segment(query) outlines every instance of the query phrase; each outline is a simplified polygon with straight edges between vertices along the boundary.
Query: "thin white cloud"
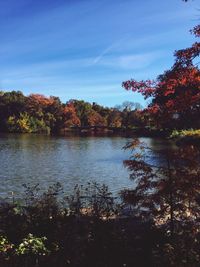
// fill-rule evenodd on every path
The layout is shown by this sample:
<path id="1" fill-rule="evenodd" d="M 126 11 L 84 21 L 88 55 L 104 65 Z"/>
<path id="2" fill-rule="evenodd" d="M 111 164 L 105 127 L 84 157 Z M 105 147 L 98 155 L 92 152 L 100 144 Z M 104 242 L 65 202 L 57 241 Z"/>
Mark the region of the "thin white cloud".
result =
<path id="1" fill-rule="evenodd" d="M 98 63 L 103 57 L 105 55 L 110 51 L 112 50 L 113 46 L 112 44 L 111 46 L 109 46 L 104 50 L 94 59 L 93 63 L 94 65 Z"/>
<path id="2" fill-rule="evenodd" d="M 116 56 L 105 56 L 100 58 L 98 62 L 99 65 L 106 66 L 112 68 L 128 69 L 137 70 L 146 68 L 152 64 L 155 61 L 164 56 L 164 51 L 156 51 L 154 52 L 145 53 L 137 54 L 128 54 Z"/>
<path id="3" fill-rule="evenodd" d="M 12 69 L 10 68 L 0 68 L 1 74 L 4 78 L 4 79 L 8 79 L 12 78 L 12 81 L 16 76 L 18 80 L 21 78 L 24 79 L 28 79 L 33 78 L 36 76 L 38 77 L 54 75 L 55 72 L 61 71 L 66 73 L 66 74 L 76 70 L 78 72 L 88 70 L 88 74 L 93 66 L 96 61 L 96 68 L 101 67 L 106 67 L 115 70 L 119 69 L 124 69 L 124 70 L 128 69 L 137 70 L 145 69 L 157 60 L 165 55 L 165 51 L 155 51 L 151 52 L 138 54 L 129 54 L 111 55 L 106 55 L 106 51 L 100 58 L 100 55 L 98 59 L 90 57 L 88 58 L 83 58 L 64 60 L 57 60 L 47 61 L 24 65 L 20 67 L 15 68 L 15 65 Z"/>
<path id="4" fill-rule="evenodd" d="M 117 41 L 112 43 L 111 45 L 107 47 L 94 59 L 93 63 L 94 65 L 98 63 L 102 58 L 110 52 L 112 53 L 112 52 L 116 50 L 116 48 L 121 47 L 123 47 L 123 45 L 127 39 L 127 36 L 124 37 Z"/>

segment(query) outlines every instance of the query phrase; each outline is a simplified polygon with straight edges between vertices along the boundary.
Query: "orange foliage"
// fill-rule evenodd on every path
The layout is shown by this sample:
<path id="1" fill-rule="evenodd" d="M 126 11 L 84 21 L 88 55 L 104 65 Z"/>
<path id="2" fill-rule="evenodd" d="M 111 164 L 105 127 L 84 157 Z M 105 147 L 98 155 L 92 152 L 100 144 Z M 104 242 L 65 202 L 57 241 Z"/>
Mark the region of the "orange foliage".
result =
<path id="1" fill-rule="evenodd" d="M 76 113 L 76 110 L 73 104 L 74 103 L 69 103 L 63 108 L 63 112 L 64 126 L 67 127 L 76 126 L 80 126 L 81 122 L 80 124 L 80 119 L 78 117 Z"/>
<path id="2" fill-rule="evenodd" d="M 183 121 L 186 113 L 194 120 L 200 112 L 200 72 L 198 67 L 193 64 L 193 60 L 200 55 L 200 43 L 196 42 L 191 47 L 186 49 L 180 50 L 175 53 L 176 59 L 174 66 L 168 71 L 158 77 L 157 81 L 151 80 L 153 81 L 147 80 L 137 81 L 133 79 L 123 82 L 122 86 L 127 90 L 131 90 L 134 92 L 138 92 L 142 94 L 146 98 L 152 98 L 152 101 L 147 110 L 153 115 L 163 116 L 162 117 L 163 120 L 170 121 L 175 114 L 182 118 Z M 200 37 L 200 25 L 198 25 L 191 31 L 196 37 Z"/>
<path id="3" fill-rule="evenodd" d="M 105 119 L 97 112 L 93 110 L 88 114 L 88 122 L 89 126 L 104 126 L 105 124 Z"/>

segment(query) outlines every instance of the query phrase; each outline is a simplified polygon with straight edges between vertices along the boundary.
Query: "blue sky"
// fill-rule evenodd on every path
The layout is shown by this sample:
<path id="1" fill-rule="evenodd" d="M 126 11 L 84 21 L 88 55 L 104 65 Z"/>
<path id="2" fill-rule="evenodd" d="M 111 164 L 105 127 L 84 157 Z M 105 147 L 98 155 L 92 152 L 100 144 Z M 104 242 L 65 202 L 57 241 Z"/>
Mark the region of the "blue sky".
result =
<path id="1" fill-rule="evenodd" d="M 144 100 L 140 95 L 124 91 L 121 85 L 122 81 L 132 78 L 139 79 L 145 79 L 154 78 L 173 64 L 173 54 L 174 50 L 190 46 L 195 38 L 189 34 L 189 30 L 199 22 L 199 0 L 192 1 L 185 3 L 180 0 L 170 0 L 166 1 L 154 0 L 20 0 L 0 0 L 0 89 L 5 90 L 21 90 L 24 94 L 37 93 L 59 96 L 63 102 L 72 99 L 82 99 L 108 106 L 113 106 L 127 100 L 139 102 L 144 105 Z"/>

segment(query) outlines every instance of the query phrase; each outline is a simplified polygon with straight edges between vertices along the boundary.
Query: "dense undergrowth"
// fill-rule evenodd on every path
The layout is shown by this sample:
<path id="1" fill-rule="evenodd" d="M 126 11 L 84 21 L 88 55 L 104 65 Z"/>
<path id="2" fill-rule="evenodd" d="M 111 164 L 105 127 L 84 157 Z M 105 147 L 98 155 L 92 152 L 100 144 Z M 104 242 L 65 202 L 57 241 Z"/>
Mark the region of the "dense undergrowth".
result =
<path id="1" fill-rule="evenodd" d="M 136 216 L 130 206 L 125 203 L 114 198 L 105 185 L 101 186 L 97 184 L 89 184 L 87 188 L 76 186 L 74 193 L 70 196 L 66 196 L 59 183 L 47 188 L 45 192 L 39 190 L 38 186 L 25 186 L 25 196 L 23 196 L 23 201 L 12 199 L 2 201 L 0 207 L 0 266 L 10 267 L 55 266 L 59 267 L 70 266 L 150 266 L 198 266 L 199 259 L 198 251 L 198 247 L 200 239 L 198 235 L 194 236 L 199 241 L 194 243 L 193 237 L 189 227 L 184 225 L 180 226 L 181 231 L 174 236 L 172 241 L 171 237 L 167 231 L 167 226 L 163 225 L 157 225 L 153 220 Z"/>

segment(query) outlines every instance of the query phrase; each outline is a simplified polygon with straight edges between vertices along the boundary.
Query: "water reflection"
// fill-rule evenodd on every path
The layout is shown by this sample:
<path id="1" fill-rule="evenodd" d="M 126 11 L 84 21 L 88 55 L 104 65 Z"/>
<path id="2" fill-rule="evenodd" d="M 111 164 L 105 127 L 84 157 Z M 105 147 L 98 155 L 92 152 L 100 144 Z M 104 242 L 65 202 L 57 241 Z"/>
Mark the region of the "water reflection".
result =
<path id="1" fill-rule="evenodd" d="M 130 151 L 125 151 L 121 148 L 131 139 L 120 137 L 56 137 L 37 135 L 31 135 L 25 134 L 23 135 L 0 135 L 0 189 L 1 195 L 9 191 L 13 191 L 20 195 L 23 183 L 38 183 L 45 188 L 49 185 L 59 181 L 63 184 L 66 191 L 72 191 L 76 183 L 85 185 L 89 182 L 94 181 L 108 185 L 110 189 L 114 194 L 125 188 L 129 188 L 134 184 L 129 179 L 129 174 L 123 165 L 123 160 L 127 159 L 130 155 Z M 163 140 L 147 138 L 140 139 L 145 142 L 151 147 L 158 148 L 164 145 Z M 154 160 L 160 160 L 159 158 Z"/>

